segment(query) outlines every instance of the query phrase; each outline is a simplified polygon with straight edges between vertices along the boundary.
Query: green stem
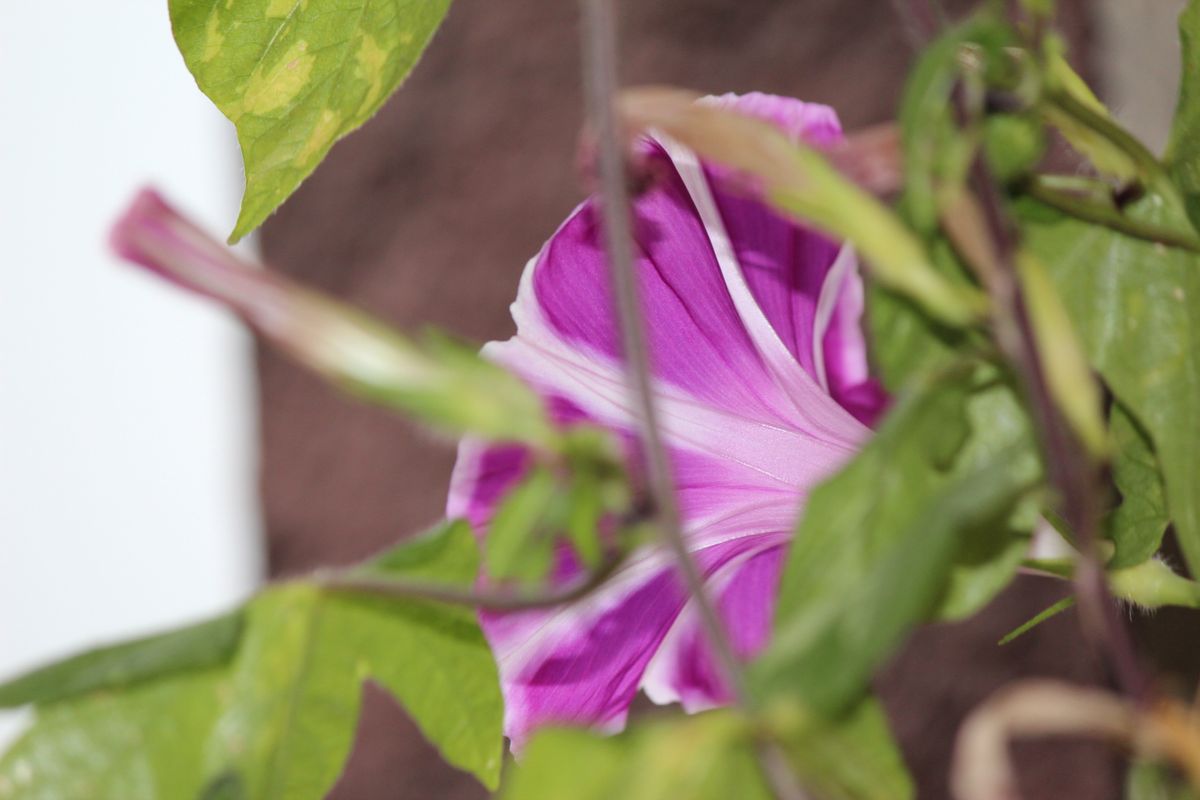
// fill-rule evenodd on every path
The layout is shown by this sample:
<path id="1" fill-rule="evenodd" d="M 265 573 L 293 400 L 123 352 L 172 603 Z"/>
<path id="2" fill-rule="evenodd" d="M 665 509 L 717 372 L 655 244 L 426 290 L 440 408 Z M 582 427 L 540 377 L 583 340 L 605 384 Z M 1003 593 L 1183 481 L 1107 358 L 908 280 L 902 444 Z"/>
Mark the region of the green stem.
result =
<path id="1" fill-rule="evenodd" d="M 1145 608 L 1157 608 L 1163 606 L 1177 606 L 1200 609 L 1200 584 L 1176 574 L 1163 560 L 1151 559 L 1136 566 L 1108 572 L 1109 583 L 1115 594 L 1123 599 Z"/>
<path id="2" fill-rule="evenodd" d="M 439 582 L 404 578 L 359 570 L 316 573 L 311 580 L 323 591 L 404 599 L 421 599 L 496 611 L 517 611 L 558 606 L 581 599 L 602 585 L 616 570 L 624 559 L 619 555 L 611 553 L 597 569 L 559 588 L 533 591 L 477 590 Z"/>
<path id="3" fill-rule="evenodd" d="M 1101 136 L 1125 154 L 1133 163 L 1149 184 L 1157 185 L 1168 180 L 1164 167 L 1154 154 L 1150 151 L 1135 137 L 1106 115 L 1098 112 L 1067 92 L 1059 90 L 1051 90 L 1044 98 L 1051 106 Z"/>
<path id="4" fill-rule="evenodd" d="M 1114 186 L 1104 179 L 1083 175 L 1068 175 L 1051 173 L 1037 175 L 1035 179 L 1043 188 L 1070 194 L 1086 196 L 1095 201 L 1103 203 L 1111 203 L 1114 195 Z"/>
<path id="5" fill-rule="evenodd" d="M 1069 595 L 1041 612 L 1012 631 L 999 640 L 998 645 L 1002 646 L 1008 644 L 1049 619 L 1074 606 L 1076 602 L 1076 595 Z"/>
<path id="6" fill-rule="evenodd" d="M 1106 571 L 1107 581 L 1114 595 L 1120 599 L 1148 609 L 1170 606 L 1200 608 L 1200 583 L 1176 574 L 1163 560 L 1151 559 L 1135 566 Z M 1074 577 L 1076 562 L 1071 559 L 1027 559 L 1022 562 L 1023 570 L 1048 577 L 1070 580 Z"/>
<path id="7" fill-rule="evenodd" d="M 1101 225 L 1132 237 L 1200 253 L 1200 238 L 1193 233 L 1172 230 L 1141 222 L 1129 217 L 1113 207 L 1081 199 L 1052 188 L 1039 178 L 1034 178 L 1022 187 L 1027 195 L 1076 219 Z"/>

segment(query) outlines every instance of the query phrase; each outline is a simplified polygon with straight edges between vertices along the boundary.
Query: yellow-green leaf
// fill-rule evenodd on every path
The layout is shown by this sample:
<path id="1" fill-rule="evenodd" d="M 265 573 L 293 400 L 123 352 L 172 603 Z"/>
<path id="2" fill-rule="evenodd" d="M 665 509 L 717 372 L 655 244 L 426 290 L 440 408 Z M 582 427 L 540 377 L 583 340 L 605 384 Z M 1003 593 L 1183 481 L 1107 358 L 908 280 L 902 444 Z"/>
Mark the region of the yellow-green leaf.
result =
<path id="1" fill-rule="evenodd" d="M 1024 209 L 1023 239 L 1048 268 L 1084 345 L 1090 361 L 1125 410 L 1146 431 L 1162 471 L 1167 507 L 1186 561 L 1193 571 L 1200 569 L 1200 452 L 1195 443 L 1200 440 L 1200 258 L 1188 251 L 1141 240 L 1065 218 L 1031 205 Z M 1137 220 L 1176 230 L 1189 229 L 1175 199 L 1151 195 L 1126 211 Z"/>
<path id="2" fill-rule="evenodd" d="M 502 703 L 496 666 L 472 609 L 412 600 L 407 601 L 325 592 L 308 583 L 293 583 L 266 590 L 248 605 L 244 641 L 233 664 L 227 709 L 219 720 L 208 752 L 210 773 L 239 775 L 248 798 L 267 800 L 311 800 L 324 796 L 334 782 L 350 750 L 364 682 L 370 680 L 390 692 L 448 763 L 471 773 L 491 789 L 498 783 L 502 752 Z M 407 542 L 376 559 L 370 568 L 374 573 L 426 578 L 454 585 L 470 584 L 478 570 L 478 555 L 469 526 L 451 522 L 426 536 Z"/>
<path id="3" fill-rule="evenodd" d="M 116 691 L 100 691 L 39 707 L 32 727 L 0 758 L 0 800 L 176 800 L 196 798 L 209 781 L 202 756 L 206 739 L 216 721 L 230 687 L 227 673 L 222 667 L 176 674 Z"/>
<path id="4" fill-rule="evenodd" d="M 1107 434 L 1102 415 L 1102 400 L 1100 389 L 1092 375 L 1082 346 L 1059 294 L 1041 262 L 1031 253 L 1023 251 L 1017 254 L 1017 267 L 1039 355 L 1046 373 L 1050 392 L 1067 420 L 1088 449 L 1095 455 L 1104 456 L 1109 450 Z"/>
<path id="5" fill-rule="evenodd" d="M 261 224 L 319 164 L 336 141 L 368 120 L 410 73 L 448 9 L 450 0 L 169 0 L 170 15 L 176 43 L 200 88 L 236 126 L 245 168 L 246 187 L 238 220 L 230 238 L 234 242 Z"/>

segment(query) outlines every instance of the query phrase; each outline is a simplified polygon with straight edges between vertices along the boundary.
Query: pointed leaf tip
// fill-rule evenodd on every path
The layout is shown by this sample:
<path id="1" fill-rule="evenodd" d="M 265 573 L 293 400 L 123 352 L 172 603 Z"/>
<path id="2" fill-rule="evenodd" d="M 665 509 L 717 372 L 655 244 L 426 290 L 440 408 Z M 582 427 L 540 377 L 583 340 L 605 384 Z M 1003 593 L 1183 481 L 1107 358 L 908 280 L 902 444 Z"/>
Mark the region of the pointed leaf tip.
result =
<path id="1" fill-rule="evenodd" d="M 180 52 L 197 85 L 236 128 L 245 170 L 246 186 L 236 226 L 229 240 L 235 242 L 262 224 L 318 166 L 335 142 L 369 120 L 412 71 L 448 10 L 451 0 L 346 3 L 341 0 L 224 0 L 168 0 L 173 35 Z"/>

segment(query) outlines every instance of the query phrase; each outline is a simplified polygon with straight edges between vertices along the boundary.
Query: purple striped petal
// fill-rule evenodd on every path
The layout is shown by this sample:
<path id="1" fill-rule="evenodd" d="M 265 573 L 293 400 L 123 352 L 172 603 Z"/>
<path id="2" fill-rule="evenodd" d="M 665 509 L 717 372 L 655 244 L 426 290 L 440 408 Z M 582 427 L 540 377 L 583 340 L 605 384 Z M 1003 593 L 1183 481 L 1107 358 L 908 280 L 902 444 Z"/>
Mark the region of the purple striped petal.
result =
<path id="1" fill-rule="evenodd" d="M 682 611 L 647 668 L 642 687 L 650 699 L 659 704 L 678 702 L 690 713 L 729 703 L 732 697 L 701 628 L 699 617 L 692 603 Z M 757 550 L 740 559 L 731 561 L 711 577 L 709 587 L 721 616 L 731 636 L 736 654 L 744 658 L 752 657 L 766 644 L 770 631 L 776 593 L 785 553 L 783 545 L 773 544 Z"/>
<path id="2" fill-rule="evenodd" d="M 678 144 L 661 137 L 644 148 L 664 178 L 634 202 L 637 268 L 662 431 L 670 453 L 685 535 L 704 572 L 741 655 L 750 657 L 766 643 L 784 546 L 809 491 L 856 452 L 885 399 L 868 374 L 865 342 L 861 333 L 862 287 L 853 250 L 784 219 L 735 189 Z M 516 748 L 535 727 L 550 723 L 575 723 L 618 729 L 639 686 L 654 699 L 696 709 L 726 702 L 727 695 L 668 555 L 656 547 L 641 550 L 609 583 L 580 603 L 548 611 L 480 615 L 498 661 L 506 700 L 506 729 Z M 485 347 L 484 354 L 519 374 L 560 410 L 560 420 L 583 420 L 612 429 L 633 456 L 637 420 L 628 398 L 597 214 L 590 200 L 574 212 L 526 268 L 513 310 L 517 336 Z M 497 501 L 528 465 L 522 450 L 462 442 L 446 512 L 470 519 L 482 538 Z M 772 121 L 797 138 L 825 148 L 841 140 L 837 119 L 828 108 L 763 95 L 709 99 Z"/>
<path id="3" fill-rule="evenodd" d="M 539 727 L 552 724 L 592 725 L 608 730 L 619 730 L 624 724 L 628 708 L 644 678 L 645 669 L 687 605 L 687 594 L 668 555 L 657 548 L 648 548 L 634 557 L 631 564 L 601 589 L 579 603 L 558 610 L 502 614 L 482 613 L 481 621 L 498 661 L 506 702 L 505 728 L 515 750 L 519 750 L 530 733 Z M 769 534 L 741 535 L 726 538 L 709 531 L 718 541 L 694 552 L 703 575 L 715 575 L 726 564 L 762 548 Z M 771 536 L 778 543 L 782 533 Z"/>
<path id="4" fill-rule="evenodd" d="M 867 348 L 861 325 L 864 304 L 862 283 L 851 251 L 843 251 L 827 237 L 786 220 L 740 192 L 738 186 L 726 187 L 712 169 L 708 173 L 721 215 L 751 290 L 780 338 L 809 373 L 817 377 L 839 403 L 865 424 L 872 425 L 886 406 L 887 399 L 880 386 L 868 375 Z M 758 93 L 739 96 L 729 94 L 707 101 L 771 122 L 797 140 L 824 150 L 845 140 L 835 114 L 826 106 Z"/>
<path id="5" fill-rule="evenodd" d="M 729 93 L 719 96 L 704 98 L 700 102 L 737 111 L 773 124 L 796 141 L 823 149 L 829 148 L 843 141 L 843 132 L 835 111 L 827 105 L 809 103 L 792 98 L 755 92 L 742 95 Z"/>
<path id="6" fill-rule="evenodd" d="M 768 422 L 787 421 L 791 404 L 767 372 L 725 286 L 705 230 L 679 175 L 672 172 L 637 201 L 638 276 L 645 310 L 649 350 L 656 375 L 706 404 Z M 534 268 L 535 303 L 556 336 L 609 362 L 619 360 L 619 337 L 614 321 L 606 259 L 596 210 L 589 202 L 574 213 L 545 247 Z M 658 147 L 654 158 L 666 158 Z"/>

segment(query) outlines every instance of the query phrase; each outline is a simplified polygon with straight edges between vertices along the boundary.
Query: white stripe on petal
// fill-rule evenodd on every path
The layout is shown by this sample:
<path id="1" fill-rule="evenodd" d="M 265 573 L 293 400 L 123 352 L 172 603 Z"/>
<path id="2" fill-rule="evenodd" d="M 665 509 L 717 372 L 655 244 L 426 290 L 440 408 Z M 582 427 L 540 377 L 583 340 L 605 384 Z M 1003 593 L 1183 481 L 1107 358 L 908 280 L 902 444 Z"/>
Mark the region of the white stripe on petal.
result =
<path id="1" fill-rule="evenodd" d="M 679 614 L 646 668 L 640 687 L 646 697 L 659 706 L 679 702 L 687 713 L 698 713 L 721 705 L 713 699 L 681 696 L 679 689 L 681 682 L 678 668 L 683 659 L 678 650 L 690 644 L 685 637 L 696 632 L 700 624 L 695 599 L 690 599 Z M 774 536 L 762 536 L 762 546 L 740 554 L 723 565 L 706 580 L 707 599 L 719 608 L 722 595 L 746 564 L 770 548 L 789 538 L 788 534 L 780 533 Z"/>
<path id="2" fill-rule="evenodd" d="M 856 254 L 851 244 L 844 243 L 827 274 L 819 295 L 814 316 L 814 331 L 812 339 L 813 361 L 820 384 L 827 394 L 830 390 L 825 362 L 824 341 L 838 304 L 846 278 L 856 267 Z"/>
<path id="3" fill-rule="evenodd" d="M 451 476 L 445 513 L 449 519 L 466 518 L 471 506 L 471 501 L 475 488 L 479 481 L 483 455 L 487 446 L 478 440 L 465 436 L 458 444 L 456 459 Z"/>
<path id="4" fill-rule="evenodd" d="M 744 327 L 754 344 L 774 380 L 792 401 L 804 427 L 815 427 L 831 437 L 845 438 L 850 442 L 859 443 L 868 433 L 867 429 L 837 404 L 829 394 L 827 385 L 818 385 L 796 360 L 764 314 L 746 281 L 700 161 L 694 152 L 660 132 L 651 133 L 668 154 L 689 193 L 707 233 L 728 291 Z"/>
<path id="5" fill-rule="evenodd" d="M 528 669 L 539 664 L 567 638 L 590 630 L 591 622 L 618 608 L 631 595 L 674 565 L 673 553 L 660 546 L 647 544 L 632 554 L 622 568 L 596 591 L 571 605 L 551 610 L 541 622 L 510 641 L 492 643 L 502 677 L 507 682 L 518 682 Z M 773 514 L 760 512 L 757 521 L 745 519 L 738 513 L 730 513 L 706 531 L 688 532 L 689 550 L 694 554 L 740 539 L 753 538 L 762 541 L 748 548 L 748 552 L 730 557 L 729 563 L 741 564 L 750 557 L 787 540 L 789 534 L 781 532 L 780 524 L 791 525 L 795 512 L 789 509 L 786 513 L 777 505 Z M 707 583 L 714 594 L 723 584 L 711 584 L 711 577 Z M 725 573 L 725 564 L 714 573 L 714 577 Z M 780 522 L 785 515 L 787 523 Z"/>
<path id="6" fill-rule="evenodd" d="M 750 419 L 707 404 L 662 381 L 655 385 L 662 434 L 669 446 L 700 453 L 745 467 L 765 487 L 799 489 L 824 479 L 856 451 L 855 440 L 797 428 L 791 429 Z M 601 355 L 584 353 L 579 345 L 541 337 L 536 343 L 524 333 L 504 343 L 487 345 L 485 355 L 521 374 L 544 393 L 563 395 L 605 426 L 632 431 L 635 419 L 622 371 Z"/>

